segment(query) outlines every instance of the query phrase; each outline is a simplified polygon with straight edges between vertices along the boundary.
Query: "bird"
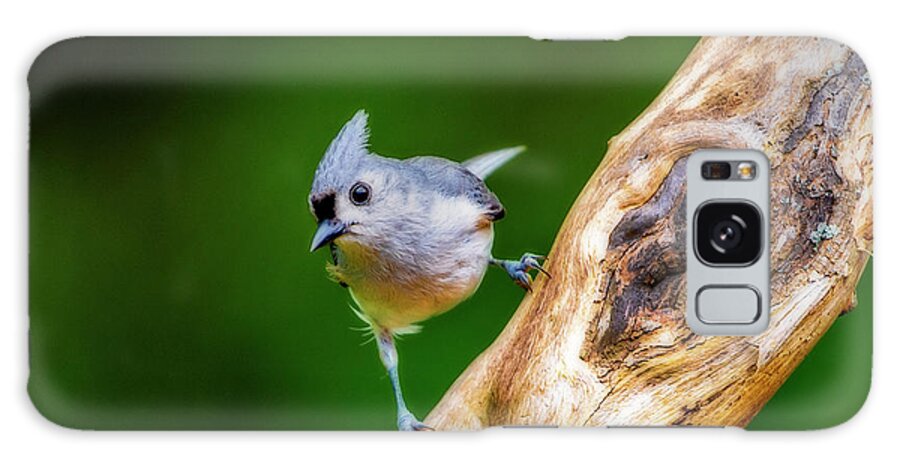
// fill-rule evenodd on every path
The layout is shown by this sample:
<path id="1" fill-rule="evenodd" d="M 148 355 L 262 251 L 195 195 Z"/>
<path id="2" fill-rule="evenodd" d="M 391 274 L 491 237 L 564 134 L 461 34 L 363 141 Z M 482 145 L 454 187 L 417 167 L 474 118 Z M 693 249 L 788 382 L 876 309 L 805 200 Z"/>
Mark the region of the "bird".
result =
<path id="1" fill-rule="evenodd" d="M 448 311 L 476 292 L 490 264 L 503 269 L 515 283 L 527 291 L 532 289 L 532 270 L 551 276 L 542 265 L 546 257 L 526 252 L 517 260 L 497 259 L 492 256 L 493 223 L 503 218 L 506 212 L 496 195 L 485 185 L 485 178 L 524 150 L 522 146 L 506 148 L 476 156 L 461 163 L 437 156 L 418 156 L 402 159 L 380 156 L 369 149 L 368 113 L 360 109 L 343 126 L 328 146 L 316 169 L 308 200 L 309 208 L 317 223 L 309 252 L 328 246 L 331 262 L 325 266 L 330 277 L 348 290 L 355 306 L 354 310 L 374 336 L 381 360 L 392 385 L 397 412 L 397 429 L 406 431 L 433 430 L 413 415 L 406 406 L 400 384 L 395 336 L 419 332 L 418 323 Z"/>

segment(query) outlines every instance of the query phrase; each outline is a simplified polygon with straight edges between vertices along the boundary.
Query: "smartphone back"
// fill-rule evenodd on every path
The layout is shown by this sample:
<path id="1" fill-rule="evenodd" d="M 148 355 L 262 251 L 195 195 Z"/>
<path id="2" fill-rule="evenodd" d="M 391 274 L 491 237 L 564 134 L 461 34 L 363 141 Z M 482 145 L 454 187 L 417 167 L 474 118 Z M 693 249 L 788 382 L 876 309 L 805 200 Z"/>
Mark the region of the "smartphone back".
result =
<path id="1" fill-rule="evenodd" d="M 611 41 L 554 42 L 517 38 L 81 38 L 53 44 L 37 58 L 28 78 L 31 97 L 29 177 L 30 396 L 41 413 L 60 425 L 82 429 L 392 429 L 419 424 L 442 431 L 505 425 L 576 426 L 738 426 L 759 430 L 826 428 L 847 420 L 863 405 L 870 385 L 872 349 L 872 172 L 871 85 L 865 66 L 850 48 L 823 38 L 727 38 L 642 37 Z M 763 331 L 741 336 L 695 334 L 686 322 L 686 258 L 691 251 L 685 211 L 687 159 L 695 150 L 750 149 L 765 155 L 770 171 L 769 213 L 770 311 Z M 474 156 L 506 149 L 516 153 L 465 163 Z"/>

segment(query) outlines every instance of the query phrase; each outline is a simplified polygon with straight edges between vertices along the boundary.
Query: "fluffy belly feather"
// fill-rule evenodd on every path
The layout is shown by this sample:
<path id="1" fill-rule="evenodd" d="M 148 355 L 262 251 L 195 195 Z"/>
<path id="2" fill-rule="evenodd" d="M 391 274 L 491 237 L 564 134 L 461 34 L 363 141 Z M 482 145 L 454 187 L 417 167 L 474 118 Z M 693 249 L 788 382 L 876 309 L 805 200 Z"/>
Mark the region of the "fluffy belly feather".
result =
<path id="1" fill-rule="evenodd" d="M 429 256 L 417 256 L 415 260 L 398 259 L 390 254 L 378 253 L 370 254 L 366 264 L 357 267 L 356 271 L 343 275 L 353 297 L 362 312 L 376 324 L 384 328 L 395 329 L 404 328 L 448 311 L 473 294 L 480 284 L 488 264 L 493 237 L 492 227 L 488 224 L 462 238 L 452 241 Z M 358 253 L 350 253 L 357 256 L 347 258 L 357 262 Z"/>
<path id="2" fill-rule="evenodd" d="M 448 311 L 470 296 L 477 290 L 483 276 L 483 272 L 473 273 L 465 279 L 459 279 L 454 282 L 437 284 L 430 282 L 424 282 L 418 286 L 409 287 L 387 282 L 379 286 L 365 286 L 351 287 L 351 294 L 362 310 L 373 322 L 382 327 L 392 329 L 404 328 Z"/>

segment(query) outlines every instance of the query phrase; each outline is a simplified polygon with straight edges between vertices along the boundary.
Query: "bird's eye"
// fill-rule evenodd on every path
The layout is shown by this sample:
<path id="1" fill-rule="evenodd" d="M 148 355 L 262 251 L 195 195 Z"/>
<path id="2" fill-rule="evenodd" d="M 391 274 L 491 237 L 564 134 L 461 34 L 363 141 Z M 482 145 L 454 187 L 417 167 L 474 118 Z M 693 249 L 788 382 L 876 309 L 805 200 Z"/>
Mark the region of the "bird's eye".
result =
<path id="1" fill-rule="evenodd" d="M 363 205 L 368 203 L 370 198 L 371 193 L 371 189 L 369 185 L 363 182 L 358 182 L 352 186 L 350 190 L 350 198 L 353 203 L 357 205 Z"/>

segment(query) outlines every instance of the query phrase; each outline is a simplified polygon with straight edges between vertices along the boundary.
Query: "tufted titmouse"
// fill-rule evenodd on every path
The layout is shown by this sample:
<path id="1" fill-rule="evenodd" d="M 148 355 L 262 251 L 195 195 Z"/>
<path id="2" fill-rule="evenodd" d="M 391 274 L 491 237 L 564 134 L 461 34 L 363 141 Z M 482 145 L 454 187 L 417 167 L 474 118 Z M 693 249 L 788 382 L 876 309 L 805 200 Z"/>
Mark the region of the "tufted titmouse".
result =
<path id="1" fill-rule="evenodd" d="M 518 260 L 500 260 L 492 257 L 493 223 L 505 216 L 504 208 L 483 181 L 488 175 L 521 152 L 523 147 L 509 148 L 481 155 L 460 163 L 437 157 L 423 156 L 401 160 L 382 157 L 368 150 L 367 114 L 360 109 L 343 127 L 329 146 L 317 168 L 309 198 L 309 207 L 319 224 L 311 243 L 311 251 L 329 244 L 333 262 L 327 266 L 330 275 L 349 290 L 360 311 L 359 315 L 371 328 L 394 390 L 398 411 L 397 425 L 400 430 L 429 430 L 406 408 L 399 383 L 394 335 L 418 331 L 415 324 L 449 310 L 473 294 L 478 287 L 489 263 L 502 267 L 523 289 L 530 290 L 532 281 L 528 271 L 535 269 L 546 274 L 539 262 L 543 257 L 527 253 Z"/>

